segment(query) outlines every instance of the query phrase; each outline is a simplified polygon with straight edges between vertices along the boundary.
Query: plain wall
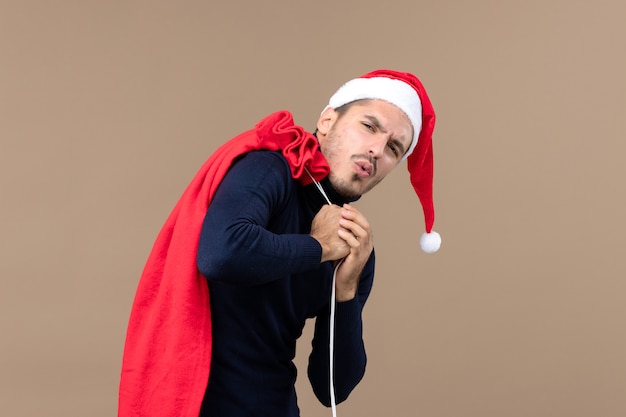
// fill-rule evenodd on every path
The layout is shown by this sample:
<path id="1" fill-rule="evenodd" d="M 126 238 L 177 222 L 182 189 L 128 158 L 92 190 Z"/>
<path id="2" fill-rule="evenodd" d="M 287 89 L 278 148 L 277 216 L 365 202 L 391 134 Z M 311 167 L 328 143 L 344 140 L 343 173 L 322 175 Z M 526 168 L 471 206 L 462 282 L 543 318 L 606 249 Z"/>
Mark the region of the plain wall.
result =
<path id="1" fill-rule="evenodd" d="M 385 415 L 443 417 L 621 417 L 626 415 L 626 263 L 624 259 L 626 196 L 624 158 L 626 151 L 626 4 L 621 0 L 461 1 L 371 0 L 333 1 L 5 1 L 0 1 L 0 413 L 4 416 L 115 416 L 117 389 L 126 324 L 139 275 L 161 225 L 197 169 L 217 146 L 275 110 L 291 109 L 297 122 L 311 130 L 331 94 L 345 81 L 376 68 L 387 67 L 416 73 L 426 86 L 439 119 L 434 135 L 436 228 L 444 237 L 440 253 L 425 256 L 418 248 L 424 218 L 403 166 L 357 204 L 372 223 L 378 260 L 375 287 L 365 311 L 365 336 L 369 359 L 365 378 L 338 412 L 341 417 Z M 330 416 L 330 411 L 316 402 L 306 379 L 305 363 L 312 329 L 308 325 L 298 346 L 299 398 L 303 417 Z"/>

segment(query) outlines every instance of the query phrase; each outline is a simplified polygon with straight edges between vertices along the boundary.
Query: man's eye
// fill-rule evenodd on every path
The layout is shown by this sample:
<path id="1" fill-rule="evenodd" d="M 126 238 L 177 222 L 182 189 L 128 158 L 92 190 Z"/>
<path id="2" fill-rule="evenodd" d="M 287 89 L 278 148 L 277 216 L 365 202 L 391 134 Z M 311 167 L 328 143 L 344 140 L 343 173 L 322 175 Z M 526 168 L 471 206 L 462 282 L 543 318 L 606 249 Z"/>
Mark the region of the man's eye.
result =
<path id="1" fill-rule="evenodd" d="M 368 129 L 372 131 L 374 131 L 374 130 L 373 126 L 367 123 L 363 123 L 364 126 Z"/>
<path id="2" fill-rule="evenodd" d="M 389 143 L 389 147 L 393 153 L 393 154 L 397 156 L 399 152 L 397 147 L 392 143 Z"/>

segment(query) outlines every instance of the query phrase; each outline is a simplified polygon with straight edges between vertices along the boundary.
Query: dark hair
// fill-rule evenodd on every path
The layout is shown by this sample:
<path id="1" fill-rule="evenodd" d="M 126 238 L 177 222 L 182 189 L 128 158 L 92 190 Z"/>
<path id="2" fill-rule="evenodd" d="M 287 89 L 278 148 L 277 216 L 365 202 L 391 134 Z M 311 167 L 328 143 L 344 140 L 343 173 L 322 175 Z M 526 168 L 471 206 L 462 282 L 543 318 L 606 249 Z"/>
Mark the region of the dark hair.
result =
<path id="1" fill-rule="evenodd" d="M 354 105 L 366 100 L 367 99 L 359 99 L 347 103 L 343 105 L 336 108 L 335 107 L 335 111 L 339 114 L 338 118 L 340 118 Z"/>
<path id="2" fill-rule="evenodd" d="M 334 109 L 337 112 L 338 116 L 337 120 L 338 120 L 354 105 L 364 101 L 368 99 L 359 99 L 347 103 L 340 106 Z M 317 135 L 318 129 L 316 128 L 313 133 L 316 137 Z"/>

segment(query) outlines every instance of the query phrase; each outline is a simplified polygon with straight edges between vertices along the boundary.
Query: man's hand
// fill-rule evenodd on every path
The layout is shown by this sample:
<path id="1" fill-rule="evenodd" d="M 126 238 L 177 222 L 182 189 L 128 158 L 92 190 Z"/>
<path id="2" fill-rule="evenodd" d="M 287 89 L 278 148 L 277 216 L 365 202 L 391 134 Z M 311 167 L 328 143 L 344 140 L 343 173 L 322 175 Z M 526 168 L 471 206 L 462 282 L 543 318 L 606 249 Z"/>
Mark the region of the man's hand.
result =
<path id="1" fill-rule="evenodd" d="M 339 236 L 347 243 L 350 249 L 337 271 L 336 280 L 336 297 L 337 301 L 347 301 L 354 298 L 357 291 L 360 275 L 371 254 L 373 247 L 373 238 L 369 223 L 367 220 L 359 211 L 349 204 L 345 204 L 341 210 L 341 218 L 338 223 L 341 227 L 338 232 Z"/>
<path id="2" fill-rule="evenodd" d="M 322 255 L 321 262 L 330 261 L 335 261 L 346 257 L 350 252 L 350 245 L 341 237 L 339 233 L 341 229 L 340 221 L 342 220 L 342 208 L 336 205 L 324 205 L 314 218 L 312 223 L 310 235 L 316 239 L 322 247 Z"/>
<path id="3" fill-rule="evenodd" d="M 336 280 L 336 301 L 348 301 L 355 297 L 358 286 L 360 275 L 373 249 L 373 240 L 370 226 L 366 218 L 355 208 L 347 203 L 343 207 L 328 205 L 323 206 L 313 220 L 310 235 L 316 239 L 322 247 L 322 257 L 321 262 L 343 260 L 337 271 Z"/>

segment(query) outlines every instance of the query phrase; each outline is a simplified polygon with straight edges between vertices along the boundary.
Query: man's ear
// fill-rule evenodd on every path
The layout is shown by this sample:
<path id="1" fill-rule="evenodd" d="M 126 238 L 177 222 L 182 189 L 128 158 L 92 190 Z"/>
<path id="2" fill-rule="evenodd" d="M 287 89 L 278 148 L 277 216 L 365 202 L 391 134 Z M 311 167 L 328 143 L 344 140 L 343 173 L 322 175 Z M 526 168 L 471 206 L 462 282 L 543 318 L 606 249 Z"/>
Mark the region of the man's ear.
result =
<path id="1" fill-rule="evenodd" d="M 318 120 L 317 124 L 317 128 L 318 134 L 325 136 L 335 122 L 337 118 L 337 113 L 332 107 L 327 107 L 321 114 Z"/>

